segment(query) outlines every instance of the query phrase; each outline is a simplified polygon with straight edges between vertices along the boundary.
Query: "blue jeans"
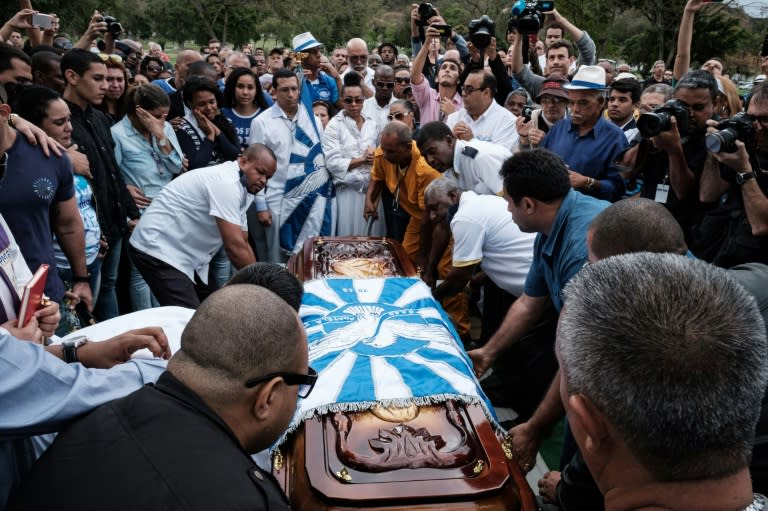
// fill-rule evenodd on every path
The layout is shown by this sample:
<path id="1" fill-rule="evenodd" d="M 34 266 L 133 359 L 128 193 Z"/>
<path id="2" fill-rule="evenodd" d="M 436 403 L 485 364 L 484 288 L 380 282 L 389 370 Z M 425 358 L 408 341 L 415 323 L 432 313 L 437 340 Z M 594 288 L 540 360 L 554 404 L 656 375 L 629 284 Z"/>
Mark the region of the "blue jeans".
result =
<path id="1" fill-rule="evenodd" d="M 131 269 L 130 289 L 128 291 L 131 297 L 131 304 L 134 312 L 146 309 L 151 309 L 155 307 L 160 307 L 160 305 L 139 271 L 133 261 L 130 261 Z"/>
<path id="2" fill-rule="evenodd" d="M 102 258 L 97 257 L 91 264 L 87 265 L 87 270 L 90 276 L 90 280 L 89 284 L 91 288 L 94 303 L 97 301 L 101 279 L 101 272 Z M 63 282 L 67 291 L 71 290 L 73 273 L 71 268 L 65 268 L 57 267 L 58 274 Z"/>
<path id="3" fill-rule="evenodd" d="M 214 277 L 215 288 L 220 288 L 224 286 L 234 272 L 233 267 L 227 255 L 224 247 L 222 246 L 219 251 L 215 254 L 210 263 L 212 276 Z"/>
<path id="4" fill-rule="evenodd" d="M 129 293 L 133 311 L 145 310 L 150 308 L 159 307 L 159 303 L 152 293 L 149 287 L 132 261 L 130 263 L 130 284 Z"/>
<path id="5" fill-rule="evenodd" d="M 118 274 L 122 244 L 122 237 L 107 239 L 109 247 L 105 257 L 102 259 L 101 282 L 99 293 L 99 298 L 96 303 L 93 312 L 98 321 L 102 321 L 119 316 L 119 311 L 116 291 L 115 290 Z"/>

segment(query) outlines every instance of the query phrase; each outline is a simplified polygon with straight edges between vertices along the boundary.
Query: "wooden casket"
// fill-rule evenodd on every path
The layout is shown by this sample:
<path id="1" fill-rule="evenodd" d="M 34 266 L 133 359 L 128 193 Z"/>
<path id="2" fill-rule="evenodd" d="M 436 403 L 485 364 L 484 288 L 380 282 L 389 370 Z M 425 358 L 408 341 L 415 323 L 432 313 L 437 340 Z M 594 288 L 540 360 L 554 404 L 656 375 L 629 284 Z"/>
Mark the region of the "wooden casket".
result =
<path id="1" fill-rule="evenodd" d="M 310 345 L 310 363 L 320 374 L 315 390 L 300 406 L 288 435 L 272 455 L 272 470 L 296 511 L 371 509 L 391 510 L 537 510 L 532 493 L 471 370 L 471 366 L 444 311 L 432 299 L 428 287 L 413 277 L 416 272 L 397 241 L 379 238 L 311 238 L 287 266 L 306 283 L 302 314 Z M 392 379 L 370 384 L 367 379 L 369 373 L 375 376 L 385 372 Z M 390 290 L 395 298 L 388 302 L 384 295 Z M 358 393 L 361 397 L 357 402 L 349 396 Z M 432 360 L 443 355 L 454 358 Z"/>

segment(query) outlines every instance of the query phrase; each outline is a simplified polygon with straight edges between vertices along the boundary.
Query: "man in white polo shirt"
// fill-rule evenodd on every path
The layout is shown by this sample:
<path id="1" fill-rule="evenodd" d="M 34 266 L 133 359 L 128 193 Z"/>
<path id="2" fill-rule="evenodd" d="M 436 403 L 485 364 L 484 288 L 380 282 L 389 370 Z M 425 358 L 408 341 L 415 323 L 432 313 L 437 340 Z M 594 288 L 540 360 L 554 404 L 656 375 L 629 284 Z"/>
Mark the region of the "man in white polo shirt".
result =
<path id="1" fill-rule="evenodd" d="M 513 302 L 522 295 L 528 271 L 532 262 L 535 234 L 521 231 L 508 211 L 506 199 L 493 195 L 479 195 L 472 191 L 461 191 L 453 179 L 442 177 L 431 182 L 425 192 L 425 206 L 432 222 L 449 222 L 454 241 L 452 252 L 452 268 L 443 281 L 432 293 L 437 300 L 463 291 L 471 280 L 473 287 L 482 284 L 483 294 L 480 345 L 495 333 Z M 529 417 L 548 388 L 556 368 L 550 330 L 554 328 L 554 321 L 541 323 L 519 344 L 494 366 L 494 376 L 484 380 L 482 386 L 494 405 L 513 408 L 521 417 Z"/>
<path id="2" fill-rule="evenodd" d="M 433 181 L 425 190 L 425 206 L 433 223 L 448 219 L 454 240 L 452 259 L 454 267 L 432 294 L 438 299 L 452 295 L 464 289 L 478 267 L 498 286 L 514 297 L 522 294 L 525 281 L 533 256 L 533 246 L 535 234 L 522 232 L 507 211 L 507 201 L 497 196 L 479 195 L 472 191 L 462 191 L 454 180 L 443 176 Z"/>
<path id="3" fill-rule="evenodd" d="M 516 127 L 516 116 L 495 102 L 494 97 L 496 92 L 497 84 L 495 77 L 484 70 L 474 70 L 469 73 L 462 87 L 463 108 L 449 115 L 445 121 L 457 138 L 468 141 L 474 138 L 484 141 L 495 143 L 512 151 L 517 149 L 519 138 Z"/>
<path id="4" fill-rule="evenodd" d="M 475 139 L 468 141 L 458 140 L 447 125 L 437 120 L 423 125 L 419 131 L 419 136 L 417 142 L 419 149 L 429 165 L 448 176 L 453 177 L 458 183 L 460 189 L 464 191 L 471 190 L 478 194 L 502 196 L 503 190 L 503 181 L 499 172 L 503 164 L 512 154 L 508 149 L 496 144 Z"/>
<path id="5" fill-rule="evenodd" d="M 246 211 L 254 199 L 254 195 L 266 187 L 267 180 L 276 172 L 276 159 L 272 150 L 261 144 L 251 144 L 238 160 L 195 170 L 179 176 L 165 187 L 145 211 L 130 239 L 129 254 L 161 305 L 174 305 L 196 308 L 203 299 L 214 290 L 209 278 L 209 262 L 223 244 L 231 263 L 238 269 L 255 262 L 255 256 L 247 240 Z"/>

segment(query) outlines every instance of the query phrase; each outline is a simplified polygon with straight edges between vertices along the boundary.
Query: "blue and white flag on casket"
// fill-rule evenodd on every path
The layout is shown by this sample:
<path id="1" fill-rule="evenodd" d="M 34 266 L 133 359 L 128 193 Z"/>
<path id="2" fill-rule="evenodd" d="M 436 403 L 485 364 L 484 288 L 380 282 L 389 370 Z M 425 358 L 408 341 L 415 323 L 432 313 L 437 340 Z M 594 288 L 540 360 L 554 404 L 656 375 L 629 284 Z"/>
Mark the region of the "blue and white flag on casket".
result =
<path id="1" fill-rule="evenodd" d="M 296 123 L 293 128 L 293 139 L 281 209 L 281 223 L 279 236 L 281 249 L 291 253 L 300 251 L 306 239 L 313 236 L 328 236 L 333 234 L 333 207 L 332 200 L 335 195 L 331 174 L 326 168 L 321 144 L 322 130 L 315 121 L 310 99 L 309 107 L 306 106 L 306 98 L 310 97 L 306 80 L 302 80 L 301 99 Z"/>
<path id="2" fill-rule="evenodd" d="M 316 280 L 305 283 L 300 314 L 307 333 L 309 345 L 309 364 L 319 373 L 318 381 L 309 397 L 300 401 L 289 431 L 316 414 L 338 411 L 366 411 L 378 404 L 399 406 L 435 404 L 450 399 L 481 405 L 492 424 L 499 427 L 493 409 L 474 375 L 471 362 L 464 351 L 448 316 L 434 299 L 428 286 L 417 278 L 388 278 L 384 279 L 336 279 Z"/>

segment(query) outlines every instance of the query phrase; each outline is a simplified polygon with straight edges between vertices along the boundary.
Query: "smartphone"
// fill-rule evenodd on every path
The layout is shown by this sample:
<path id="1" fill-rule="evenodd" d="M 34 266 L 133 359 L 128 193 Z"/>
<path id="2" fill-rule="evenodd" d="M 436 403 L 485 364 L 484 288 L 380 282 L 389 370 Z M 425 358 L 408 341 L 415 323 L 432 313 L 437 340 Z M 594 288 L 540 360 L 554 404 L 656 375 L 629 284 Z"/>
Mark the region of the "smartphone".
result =
<path id="1" fill-rule="evenodd" d="M 451 34 L 452 27 L 451 25 L 443 24 L 435 24 L 431 26 L 436 29 L 440 32 L 440 36 L 443 37 L 449 37 Z"/>
<path id="2" fill-rule="evenodd" d="M 32 15 L 31 24 L 38 27 L 45 29 L 49 29 L 53 27 L 53 16 L 45 14 L 36 13 Z"/>

